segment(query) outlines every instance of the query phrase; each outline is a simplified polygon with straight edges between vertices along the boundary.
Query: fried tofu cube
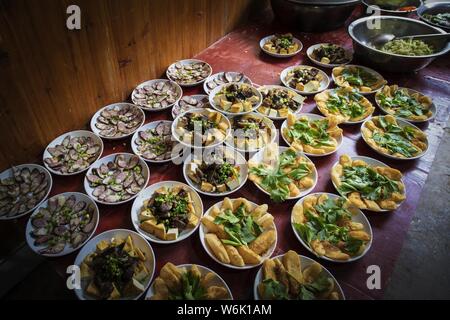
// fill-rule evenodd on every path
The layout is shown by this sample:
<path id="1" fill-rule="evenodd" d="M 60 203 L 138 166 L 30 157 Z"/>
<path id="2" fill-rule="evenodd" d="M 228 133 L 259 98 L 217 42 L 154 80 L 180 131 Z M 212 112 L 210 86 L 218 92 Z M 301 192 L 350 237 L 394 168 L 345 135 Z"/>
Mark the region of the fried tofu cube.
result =
<path id="1" fill-rule="evenodd" d="M 161 224 L 156 224 L 154 221 L 148 220 L 140 224 L 140 227 L 145 231 L 156 236 L 157 237 L 162 240 L 166 240 L 166 232 L 164 224 L 160 223 Z"/>

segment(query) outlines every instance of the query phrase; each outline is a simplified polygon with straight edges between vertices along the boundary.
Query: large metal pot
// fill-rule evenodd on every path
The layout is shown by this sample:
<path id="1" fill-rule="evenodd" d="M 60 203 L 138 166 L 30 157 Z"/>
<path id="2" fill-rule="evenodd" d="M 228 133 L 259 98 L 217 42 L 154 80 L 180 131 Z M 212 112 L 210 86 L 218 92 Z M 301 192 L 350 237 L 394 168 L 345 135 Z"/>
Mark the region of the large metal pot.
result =
<path id="1" fill-rule="evenodd" d="M 437 57 L 445 54 L 450 51 L 450 44 L 445 39 L 439 40 L 430 40 L 429 43 L 435 48 L 436 53 L 424 56 L 406 56 L 384 52 L 375 48 L 372 44 L 372 40 L 380 34 L 392 34 L 398 37 L 412 35 L 422 34 L 445 33 L 442 29 L 428 25 L 418 20 L 394 16 L 375 16 L 361 18 L 351 23 L 348 28 L 348 32 L 353 41 L 353 45 L 355 56 L 366 63 L 379 69 L 391 72 L 410 72 L 419 70 L 425 67 Z M 379 18 L 379 27 L 375 24 Z"/>
<path id="2" fill-rule="evenodd" d="M 361 0 L 271 0 L 272 7 L 275 14 L 280 21 L 295 28 L 300 31 L 309 32 L 320 32 L 333 30 L 343 26 L 345 22 L 351 15 L 356 6 Z"/>

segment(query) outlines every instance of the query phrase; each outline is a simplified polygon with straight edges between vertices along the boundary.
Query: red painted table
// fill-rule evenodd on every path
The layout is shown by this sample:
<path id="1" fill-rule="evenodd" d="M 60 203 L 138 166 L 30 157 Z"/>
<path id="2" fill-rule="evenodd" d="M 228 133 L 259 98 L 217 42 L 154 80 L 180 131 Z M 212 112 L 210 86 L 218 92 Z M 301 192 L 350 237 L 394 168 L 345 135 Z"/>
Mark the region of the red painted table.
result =
<path id="1" fill-rule="evenodd" d="M 334 274 L 341 285 L 348 299 L 378 299 L 382 296 L 402 247 L 403 242 L 441 138 L 449 104 L 450 60 L 447 56 L 437 60 L 427 68 L 415 74 L 393 75 L 382 73 L 388 81 L 418 90 L 433 97 L 438 109 L 437 119 L 421 127 L 428 135 L 430 147 L 427 155 L 416 161 L 393 161 L 380 156 L 367 147 L 360 137 L 360 125 L 344 126 L 344 138 L 343 147 L 334 155 L 313 159 L 319 173 L 319 180 L 314 192 L 322 191 L 335 192 L 330 179 L 330 168 L 343 153 L 373 157 L 401 170 L 404 174 L 408 199 L 393 213 L 366 213 L 373 229 L 374 237 L 372 247 L 365 257 L 354 263 L 336 264 L 320 261 Z M 351 42 L 346 32 L 346 28 L 332 32 L 320 34 L 295 34 L 305 44 L 302 53 L 292 58 L 278 59 L 270 57 L 261 52 L 259 48 L 259 39 L 276 31 L 288 31 L 270 25 L 255 27 L 247 27 L 231 33 L 196 56 L 210 63 L 214 72 L 225 71 L 237 71 L 245 73 L 257 84 L 279 84 L 279 74 L 287 66 L 302 64 L 311 64 L 305 54 L 307 48 L 313 44 L 323 42 L 333 42 L 351 48 Z M 213 261 L 201 247 L 198 232 L 180 243 L 169 245 L 153 244 L 157 262 L 156 275 L 167 261 L 175 264 L 194 263 L 208 266 L 217 272 L 226 280 L 236 299 L 252 299 L 254 278 L 258 268 L 244 271 L 238 271 L 226 268 Z M 282 204 L 275 204 L 249 181 L 245 186 L 231 197 L 244 197 L 259 204 L 268 203 L 270 212 L 275 216 L 279 240 L 274 256 L 292 249 L 303 255 L 313 257 L 297 240 L 290 226 L 290 214 L 295 201 L 288 201 Z M 118 206 L 100 206 L 100 222 L 96 233 L 117 228 L 127 228 L 133 230 L 130 217 L 131 203 Z M 171 164 L 149 165 L 151 172 L 150 184 L 166 180 L 184 181 L 182 173 L 182 166 Z M 82 183 L 84 175 L 72 177 L 54 177 L 54 187 L 51 195 L 69 191 L 83 191 Z M 369 290 L 366 285 L 366 270 L 368 265 L 377 265 L 381 267 L 382 283 L 382 290 Z M 118 142 L 106 142 L 104 155 L 119 152 L 131 152 L 130 140 Z M 65 277 L 65 268 L 75 260 L 76 253 L 53 261 L 60 274 Z M 170 111 L 159 113 L 147 113 L 147 122 L 159 119 L 171 119 Z M 222 198 L 202 196 L 205 210 Z M 312 97 L 308 97 L 303 111 L 317 113 Z M 201 93 L 203 88 L 199 87 L 185 90 L 185 94 Z M 281 121 L 275 124 L 280 129 Z"/>

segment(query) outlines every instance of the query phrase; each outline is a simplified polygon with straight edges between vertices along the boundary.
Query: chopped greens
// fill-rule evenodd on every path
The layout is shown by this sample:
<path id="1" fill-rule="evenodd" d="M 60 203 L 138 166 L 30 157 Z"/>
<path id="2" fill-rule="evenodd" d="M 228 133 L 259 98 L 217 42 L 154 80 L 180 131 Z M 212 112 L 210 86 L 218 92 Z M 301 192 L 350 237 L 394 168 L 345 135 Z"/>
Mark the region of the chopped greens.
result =
<path id="1" fill-rule="evenodd" d="M 360 102 L 362 98 L 362 95 L 356 92 L 347 92 L 343 90 L 331 90 L 329 96 L 328 100 L 326 102 L 326 106 L 332 113 L 336 113 L 351 117 L 349 119 L 357 118 L 361 116 L 365 113 L 365 108 Z"/>
<path id="2" fill-rule="evenodd" d="M 438 25 L 443 27 L 450 28 L 450 13 L 448 12 L 443 12 L 445 13 L 429 14 L 424 14 L 423 17 L 426 20 L 430 22 Z"/>
<path id="3" fill-rule="evenodd" d="M 385 52 L 407 56 L 416 56 L 429 55 L 434 53 L 433 46 L 430 45 L 421 40 L 415 39 L 394 39 L 384 44 L 380 49 Z"/>
<path id="4" fill-rule="evenodd" d="M 169 300 L 203 300 L 206 296 L 206 292 L 205 288 L 201 286 L 200 281 L 201 280 L 199 276 L 195 274 L 190 270 L 182 274 L 181 279 L 181 291 L 176 293 L 171 291 L 169 294 Z"/>
<path id="5" fill-rule="evenodd" d="M 345 81 L 349 83 L 350 85 L 361 86 L 365 86 L 370 87 L 376 84 L 377 80 L 377 78 L 371 73 L 361 68 L 357 67 L 352 67 L 354 68 L 344 68 L 342 75 Z"/>
<path id="6" fill-rule="evenodd" d="M 299 141 L 304 144 L 309 145 L 313 147 L 330 146 L 334 145 L 331 140 L 331 138 L 327 130 L 328 128 L 328 119 L 316 120 L 311 121 L 307 119 L 302 118 L 297 120 L 293 126 L 288 129 L 287 135 L 290 139 Z"/>
<path id="7" fill-rule="evenodd" d="M 408 90 L 400 89 L 395 92 L 393 96 L 388 96 L 382 93 L 377 94 L 377 98 L 381 106 L 385 108 L 393 109 L 395 115 L 404 118 L 408 118 L 412 116 L 418 116 L 427 115 L 428 109 L 415 98 L 408 94 Z"/>

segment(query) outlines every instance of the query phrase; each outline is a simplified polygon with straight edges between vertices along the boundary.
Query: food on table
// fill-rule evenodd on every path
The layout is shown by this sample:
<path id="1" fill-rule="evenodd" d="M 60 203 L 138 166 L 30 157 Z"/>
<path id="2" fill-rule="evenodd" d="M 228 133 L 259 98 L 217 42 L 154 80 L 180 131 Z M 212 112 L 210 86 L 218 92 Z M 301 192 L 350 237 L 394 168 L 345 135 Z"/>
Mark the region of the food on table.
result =
<path id="1" fill-rule="evenodd" d="M 223 142 L 226 138 L 230 129 L 229 120 L 219 112 L 206 108 L 200 111 L 196 109 L 191 112 L 186 113 L 177 120 L 175 132 L 179 140 L 189 145 L 204 146 L 211 146 Z"/>
<path id="2" fill-rule="evenodd" d="M 138 138 L 133 142 L 137 145 L 137 149 L 141 157 L 147 160 L 162 161 L 167 160 L 172 158 L 172 150 L 175 144 L 172 140 L 171 121 L 160 121 L 155 128 L 146 130 L 138 131 Z"/>
<path id="3" fill-rule="evenodd" d="M 211 193 L 217 193 L 219 194 L 234 190 L 240 186 L 240 167 L 236 162 L 234 151 L 224 148 L 222 149 L 218 149 L 218 152 L 213 152 L 207 156 L 203 156 L 202 159 L 194 159 L 189 163 L 187 165 L 187 176 L 201 191 Z"/>
<path id="4" fill-rule="evenodd" d="M 343 155 L 339 158 L 339 163 L 332 168 L 331 174 L 332 180 L 340 194 L 344 196 L 354 205 L 361 209 L 365 209 L 373 211 L 394 210 L 406 199 L 405 190 L 405 186 L 402 181 L 402 175 L 400 171 L 391 167 L 375 165 L 376 166 L 369 165 L 366 161 L 359 159 L 352 160 L 351 156 Z"/>
<path id="5" fill-rule="evenodd" d="M 140 161 L 139 156 L 130 155 L 127 160 L 126 154 L 118 154 L 113 161 L 102 164 L 96 168 L 92 168 L 91 172 L 88 172 L 86 178 L 90 187 L 93 188 L 92 195 L 94 198 L 100 201 L 113 204 L 131 199 L 145 187 L 146 181 Z"/>
<path id="6" fill-rule="evenodd" d="M 192 85 L 200 82 L 204 80 L 209 77 L 212 71 L 211 67 L 205 62 L 201 61 L 196 61 L 184 60 L 173 64 L 168 68 L 167 72 L 167 76 L 172 80 L 176 82 L 181 85 Z"/>
<path id="7" fill-rule="evenodd" d="M 250 113 L 248 114 L 236 116 L 230 119 L 232 130 L 233 128 L 233 134 L 230 138 L 230 142 L 234 148 L 247 151 L 255 151 L 263 147 L 269 143 L 276 134 L 274 128 L 273 122 L 269 119 L 260 115 Z"/>
<path id="8" fill-rule="evenodd" d="M 328 117 L 334 115 L 339 123 L 346 122 L 356 122 L 361 121 L 369 117 L 376 110 L 370 101 L 351 87 L 343 87 L 334 89 L 327 90 L 318 94 L 314 98 L 318 108 L 322 114 Z"/>
<path id="9" fill-rule="evenodd" d="M 377 1 L 372 1 L 372 4 L 380 7 L 381 9 L 395 11 L 408 12 L 413 11 L 417 9 L 417 7 L 415 6 L 408 5 L 408 1 L 402 0 L 375 0 Z"/>
<path id="10" fill-rule="evenodd" d="M 336 85 L 340 87 L 345 87 L 349 86 L 353 88 L 362 93 L 368 93 L 380 89 L 386 82 L 382 77 L 373 72 L 361 67 L 353 65 L 348 65 L 346 66 L 341 66 L 333 68 L 332 72 Z"/>
<path id="11" fill-rule="evenodd" d="M 68 196 L 60 195 L 49 199 L 46 207 L 41 207 L 30 218 L 32 227 L 31 236 L 34 240 L 34 244 L 38 249 L 38 253 L 46 255 L 53 255 L 61 253 L 66 247 L 76 249 L 86 241 L 95 228 L 97 221 L 95 214 L 95 205 L 81 201 L 77 201 L 75 194 Z"/>
<path id="12" fill-rule="evenodd" d="M 406 159 L 416 157 L 421 155 L 428 149 L 428 144 L 426 134 L 420 130 L 408 125 L 400 126 L 395 118 L 391 115 L 374 117 L 365 123 L 361 130 L 364 140 L 374 149 L 380 153 L 402 159 Z"/>
<path id="13" fill-rule="evenodd" d="M 155 191 L 149 199 L 145 200 L 139 214 L 140 228 L 149 233 L 162 240 L 172 241 L 177 239 L 182 232 L 189 229 L 194 229 L 197 225 L 202 212 L 196 212 L 192 198 L 191 191 L 180 185 L 171 188 L 164 186 Z"/>
<path id="14" fill-rule="evenodd" d="M 139 86 L 133 91 L 132 96 L 133 103 L 145 109 L 151 110 L 155 110 L 164 109 L 169 107 L 175 103 L 181 96 L 181 92 L 176 84 L 171 81 L 167 80 L 159 80 L 152 82 Z"/>
<path id="15" fill-rule="evenodd" d="M 172 114 L 174 118 L 178 116 L 180 114 L 192 109 L 209 107 L 209 100 L 207 95 L 200 95 L 196 96 L 183 96 L 178 103 L 179 104 L 174 105 L 172 109 Z"/>
<path id="16" fill-rule="evenodd" d="M 272 143 L 260 152 L 263 152 L 261 161 L 257 161 L 254 156 L 248 163 L 250 169 L 249 174 L 249 179 L 266 191 L 275 202 L 282 202 L 290 198 L 294 198 L 299 196 L 305 191 L 312 187 L 315 183 L 314 178 L 315 166 L 310 160 L 291 147 L 280 153 L 278 144 Z"/>
<path id="17" fill-rule="evenodd" d="M 289 71 L 286 76 L 284 80 L 288 87 L 295 89 L 299 91 L 307 93 L 314 92 L 319 90 L 321 86 L 321 82 L 325 80 L 319 69 L 311 67 L 296 67 Z"/>
<path id="18" fill-rule="evenodd" d="M 343 131 L 338 126 L 338 121 L 335 116 L 332 115 L 326 118 L 314 120 L 309 118 L 307 115 L 301 115 L 298 117 L 293 114 L 289 114 L 287 118 L 287 126 L 283 130 L 283 135 L 292 148 L 309 154 L 318 155 L 327 154 L 335 151 L 338 147 L 343 135 Z"/>
<path id="19" fill-rule="evenodd" d="M 434 49 L 432 45 L 430 45 L 423 41 L 418 39 L 394 39 L 384 44 L 380 49 L 381 50 L 390 53 L 402 55 L 407 56 L 416 56 L 429 55 L 434 53 Z"/>
<path id="20" fill-rule="evenodd" d="M 264 87 L 260 89 L 263 99 L 261 106 L 256 110 L 260 113 L 268 116 L 274 118 L 280 117 L 281 118 L 286 118 L 289 111 L 296 113 L 300 111 L 304 102 L 305 98 L 289 89 L 281 87 Z"/>
<path id="21" fill-rule="evenodd" d="M 276 241 L 277 237 L 273 216 L 267 212 L 268 207 L 267 204 L 257 206 L 250 203 L 244 198 L 230 199 L 226 196 L 220 206 L 216 205 L 210 209 L 210 213 L 202 218 L 202 225 L 208 229 L 204 236 L 205 243 L 215 258 L 225 264 L 231 264 L 232 266 L 243 267 L 253 265 L 257 265 L 261 263 L 264 255 L 267 255 Z"/>
<path id="22" fill-rule="evenodd" d="M 375 98 L 378 104 L 384 111 L 397 117 L 407 119 L 405 120 L 420 121 L 427 120 L 433 116 L 432 112 L 430 109 L 432 105 L 432 99 L 418 92 L 411 91 L 405 88 L 401 88 L 396 85 L 392 85 L 390 86 L 386 85 L 376 94 Z"/>
<path id="23" fill-rule="evenodd" d="M 214 283 L 218 277 L 215 273 L 212 272 L 202 273 L 199 267 L 195 265 L 186 266 L 182 267 L 178 267 L 169 262 L 163 266 L 158 277 L 154 280 L 153 287 L 154 293 L 150 298 L 150 300 L 218 300 L 229 299 L 230 295 L 227 289 L 223 286 L 218 285 Z"/>
<path id="24" fill-rule="evenodd" d="M 319 256 L 324 256 L 333 260 L 344 261 L 354 257 L 360 256 L 364 251 L 371 238 L 364 228 L 364 224 L 352 221 L 352 217 L 358 214 L 359 210 L 349 201 L 342 197 L 333 198 L 326 194 L 314 194 L 304 198 L 302 202 L 295 205 L 292 214 L 293 225 L 296 231 L 307 245 Z"/>
<path id="25" fill-rule="evenodd" d="M 446 12 L 447 13 L 428 14 L 424 14 L 423 17 L 426 20 L 431 23 L 441 26 L 441 27 L 450 28 L 450 13 Z"/>
<path id="26" fill-rule="evenodd" d="M 64 174 L 70 174 L 82 171 L 88 168 L 99 156 L 102 149 L 102 146 L 89 136 L 72 137 L 71 135 L 67 135 L 60 144 L 57 144 L 53 147 L 46 148 L 51 156 L 44 158 L 44 162 L 48 165 L 48 167 L 57 172 Z"/>
<path id="27" fill-rule="evenodd" d="M 320 62 L 324 64 L 346 64 L 351 60 L 348 56 L 344 48 L 338 45 L 332 44 L 321 44 L 318 48 L 313 50 L 312 55 L 313 59 Z"/>
<path id="28" fill-rule="evenodd" d="M 12 176 L 0 180 L 0 217 L 5 217 L 9 218 L 17 216 L 31 210 L 45 198 L 49 190 L 51 182 L 47 180 L 45 173 L 35 168 L 31 169 L 28 167 L 12 167 Z"/>
<path id="29" fill-rule="evenodd" d="M 260 104 L 261 100 L 257 90 L 250 85 L 243 83 L 232 83 L 224 86 L 214 95 L 213 100 L 215 106 L 224 111 L 231 113 L 235 113 L 250 112 L 254 110 L 256 106 Z"/>
<path id="30" fill-rule="evenodd" d="M 82 282 L 89 283 L 84 289 L 86 294 L 95 299 L 106 299 L 110 300 L 121 299 L 131 299 L 135 298 L 145 291 L 145 283 L 151 275 L 150 269 L 149 271 L 144 262 L 150 257 L 146 257 L 144 252 L 134 243 L 132 238 L 129 236 L 125 239 L 113 238 L 109 241 L 103 240 L 98 243 L 95 251 L 85 257 L 80 267 Z"/>
<path id="31" fill-rule="evenodd" d="M 250 85 L 252 84 L 249 78 L 242 73 L 236 72 L 223 72 L 213 75 L 206 80 L 204 88 L 207 94 L 209 94 L 211 90 L 219 86 L 233 82 L 236 83 L 246 83 Z"/>
<path id="32" fill-rule="evenodd" d="M 272 37 L 268 40 L 267 40 L 263 46 L 264 49 L 269 52 L 283 55 L 284 54 L 291 54 L 296 52 L 300 49 L 299 44 L 294 41 L 294 37 L 290 32 L 285 34 L 277 34 Z"/>
<path id="33" fill-rule="evenodd" d="M 265 260 L 262 267 L 263 279 L 258 285 L 258 292 L 261 299 L 268 300 L 317 300 L 322 299 L 335 300 L 339 300 L 340 296 L 336 287 L 335 280 L 327 275 L 321 265 L 316 262 L 305 268 L 302 265 L 300 256 L 294 251 L 290 250 L 281 257 Z"/>
<path id="34" fill-rule="evenodd" d="M 105 138 L 119 138 L 130 135 L 138 129 L 142 124 L 144 120 L 144 114 L 138 107 L 130 104 L 117 104 L 103 109 L 95 122 L 95 127 L 99 130 L 99 135 Z"/>

